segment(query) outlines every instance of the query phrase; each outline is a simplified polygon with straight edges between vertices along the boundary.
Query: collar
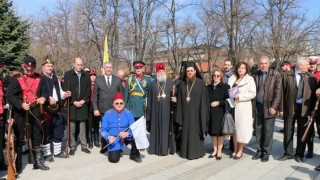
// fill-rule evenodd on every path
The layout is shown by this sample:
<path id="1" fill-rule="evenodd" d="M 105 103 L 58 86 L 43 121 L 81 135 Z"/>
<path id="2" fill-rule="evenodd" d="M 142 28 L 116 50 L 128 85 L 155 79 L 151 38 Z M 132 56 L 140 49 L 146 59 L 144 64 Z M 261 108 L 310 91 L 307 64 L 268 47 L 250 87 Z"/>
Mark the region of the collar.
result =
<path id="1" fill-rule="evenodd" d="M 134 76 L 138 79 L 141 79 L 143 77 L 143 73 L 140 75 L 136 75 Z"/>
<path id="2" fill-rule="evenodd" d="M 74 72 L 77 74 L 82 74 L 82 70 L 80 71 L 79 72 L 74 69 Z"/>
<path id="3" fill-rule="evenodd" d="M 48 77 L 52 79 L 54 75 L 52 72 L 50 76 L 49 76 L 43 72 L 43 75 Z"/>

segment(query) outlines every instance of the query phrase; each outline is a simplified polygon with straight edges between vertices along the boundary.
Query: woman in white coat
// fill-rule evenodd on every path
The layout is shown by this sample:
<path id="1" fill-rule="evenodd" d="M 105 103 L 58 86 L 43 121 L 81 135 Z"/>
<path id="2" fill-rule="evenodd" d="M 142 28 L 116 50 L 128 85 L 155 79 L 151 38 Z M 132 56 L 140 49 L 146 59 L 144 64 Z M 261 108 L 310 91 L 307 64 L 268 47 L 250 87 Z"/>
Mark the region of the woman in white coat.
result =
<path id="1" fill-rule="evenodd" d="M 234 94 L 234 98 L 236 103 L 236 106 L 234 111 L 235 123 L 236 129 L 233 135 L 234 148 L 234 152 L 230 157 L 236 160 L 241 158 L 243 152 L 244 144 L 248 143 L 252 139 L 253 126 L 252 107 L 251 100 L 255 98 L 256 94 L 256 88 L 254 78 L 249 75 L 250 71 L 248 64 L 246 62 L 240 61 L 236 66 L 235 70 L 235 74 L 229 78 L 228 83 L 231 88 L 238 87 L 238 92 Z"/>

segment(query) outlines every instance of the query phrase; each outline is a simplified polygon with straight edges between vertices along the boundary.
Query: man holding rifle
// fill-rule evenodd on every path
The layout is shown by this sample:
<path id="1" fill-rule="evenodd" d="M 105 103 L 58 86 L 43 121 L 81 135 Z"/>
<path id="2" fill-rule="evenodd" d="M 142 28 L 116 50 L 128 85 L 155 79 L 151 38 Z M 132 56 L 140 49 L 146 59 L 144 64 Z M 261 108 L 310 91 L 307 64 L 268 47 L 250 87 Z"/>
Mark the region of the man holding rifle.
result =
<path id="1" fill-rule="evenodd" d="M 131 130 L 127 128 L 135 122 L 134 117 L 130 110 L 124 108 L 124 98 L 122 93 L 117 93 L 114 97 L 113 104 L 113 108 L 105 112 L 105 113 L 102 119 L 102 123 L 100 131 L 102 137 L 106 139 L 108 144 L 108 161 L 112 163 L 116 163 L 120 161 L 121 152 L 125 147 L 128 144 L 132 142 L 132 137 L 133 135 Z M 101 147 L 104 148 L 106 147 Z"/>
<path id="2" fill-rule="evenodd" d="M 42 106 L 48 98 L 48 91 L 45 82 L 40 74 L 35 73 L 36 61 L 33 57 L 29 56 L 24 61 L 23 70 L 24 68 L 24 74 L 20 73 L 14 76 L 10 82 L 7 93 L 8 102 L 13 106 L 13 110 L 15 115 L 15 122 L 17 129 L 15 130 L 15 134 L 17 138 L 17 143 L 16 148 L 17 154 L 16 165 L 17 173 L 21 174 L 22 170 L 22 146 L 27 142 L 29 147 L 29 151 L 33 151 L 34 159 L 29 158 L 29 162 L 34 161 L 33 169 L 49 170 L 49 167 L 45 166 L 41 161 L 41 147 L 43 139 L 42 129 L 41 124 L 41 113 L 40 106 Z M 28 120 L 29 122 L 25 124 Z M 28 157 L 32 157 L 32 155 Z"/>
<path id="3" fill-rule="evenodd" d="M 305 123 L 307 124 L 312 111 L 314 108 L 316 98 L 315 96 L 315 92 L 317 84 L 317 80 L 313 74 L 308 72 L 309 64 L 309 59 L 304 57 L 300 57 L 297 61 L 295 68 L 287 72 L 283 73 L 282 82 L 283 89 L 282 96 L 282 103 L 280 109 L 283 109 L 284 127 L 284 139 L 283 143 L 285 152 L 283 157 L 279 158 L 278 160 L 282 161 L 290 159 L 293 159 L 293 139 L 295 123 L 297 119 L 297 145 L 295 157 L 295 160 L 300 163 L 303 162 L 303 158 L 306 145 L 306 142 L 302 142 L 301 139 L 306 129 Z"/>

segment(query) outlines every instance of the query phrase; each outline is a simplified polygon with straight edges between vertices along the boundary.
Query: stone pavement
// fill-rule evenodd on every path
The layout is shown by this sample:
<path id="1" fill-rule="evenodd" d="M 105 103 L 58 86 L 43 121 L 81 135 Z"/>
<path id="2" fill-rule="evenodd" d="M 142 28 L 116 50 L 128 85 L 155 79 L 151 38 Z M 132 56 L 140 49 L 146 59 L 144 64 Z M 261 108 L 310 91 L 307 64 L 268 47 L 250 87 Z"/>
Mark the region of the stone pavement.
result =
<path id="1" fill-rule="evenodd" d="M 124 150 L 123 156 L 118 164 L 112 164 L 107 161 L 107 156 L 99 154 L 99 148 L 92 149 L 92 153 L 88 155 L 82 152 L 79 146 L 76 154 L 68 159 L 55 159 L 55 162 L 48 164 L 50 171 L 32 170 L 32 165 L 26 165 L 19 179 L 34 180 L 34 179 L 49 180 L 71 180 L 75 179 L 80 180 L 96 180 L 115 179 L 119 180 L 126 179 L 150 179 L 154 180 L 175 179 L 183 179 L 198 180 L 202 179 L 227 180 L 231 179 L 242 180 L 254 180 L 258 179 L 271 180 L 283 179 L 294 180 L 301 179 L 305 180 L 312 179 L 320 179 L 319 172 L 315 171 L 314 167 L 320 164 L 320 148 L 318 135 L 315 139 L 314 156 L 311 160 L 304 158 L 304 163 L 298 163 L 293 160 L 288 160 L 283 162 L 276 160 L 283 155 L 283 148 L 282 144 L 283 134 L 277 132 L 283 125 L 283 120 L 277 120 L 275 128 L 272 152 L 269 162 L 263 163 L 258 160 L 252 160 L 251 157 L 256 152 L 255 137 L 253 137 L 250 143 L 246 145 L 243 156 L 240 160 L 229 159 L 230 151 L 225 147 L 221 161 L 206 158 L 213 150 L 210 137 L 206 137 L 206 147 L 207 153 L 205 157 L 195 160 L 188 160 L 180 158 L 177 154 L 161 157 L 150 155 L 145 151 L 141 153 L 142 163 L 139 164 L 129 160 L 129 148 Z M 1 171 L 0 177 L 6 176 L 6 171 Z M 27 155 L 24 155 L 24 164 L 27 164 Z M 296 146 L 296 135 L 294 141 L 294 146 Z"/>

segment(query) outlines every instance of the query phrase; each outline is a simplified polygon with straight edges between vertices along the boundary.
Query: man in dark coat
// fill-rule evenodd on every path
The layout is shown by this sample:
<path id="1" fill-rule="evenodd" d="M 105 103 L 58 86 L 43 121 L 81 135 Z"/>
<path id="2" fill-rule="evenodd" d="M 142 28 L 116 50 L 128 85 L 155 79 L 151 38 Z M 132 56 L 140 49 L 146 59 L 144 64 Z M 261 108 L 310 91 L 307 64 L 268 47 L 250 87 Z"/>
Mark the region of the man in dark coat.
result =
<path id="1" fill-rule="evenodd" d="M 158 155 L 163 156 L 168 155 L 168 153 L 173 154 L 175 153 L 175 139 L 173 131 L 173 122 L 170 116 L 170 104 L 171 100 L 176 101 L 176 98 L 172 96 L 173 81 L 169 78 L 167 78 L 165 69 L 165 65 L 162 63 L 157 63 L 155 67 L 157 74 L 157 79 L 152 82 L 149 89 L 148 98 L 147 115 L 146 119 L 147 123 L 147 128 L 150 133 L 150 142 L 149 153 Z"/>
<path id="2" fill-rule="evenodd" d="M 29 55 L 24 61 L 24 74 L 16 74 L 11 80 L 8 89 L 7 93 L 7 97 L 9 102 L 13 107 L 13 111 L 15 116 L 15 135 L 17 138 L 16 150 L 17 154 L 16 165 L 16 169 L 19 174 L 22 172 L 22 147 L 25 143 L 25 130 L 26 126 L 25 121 L 26 115 L 28 115 L 29 124 L 28 125 L 28 136 L 31 141 L 32 142 L 28 141 L 29 151 L 34 151 L 35 163 L 33 166 L 34 169 L 49 170 L 49 167 L 45 166 L 41 161 L 41 146 L 43 134 L 42 133 L 41 120 L 40 105 L 43 105 L 48 98 L 48 91 L 45 82 L 43 78 L 39 73 L 35 73 L 36 63 L 35 59 Z"/>
<path id="3" fill-rule="evenodd" d="M 100 118 L 100 121 L 103 117 L 105 112 L 113 108 L 113 99 L 116 93 L 121 92 L 119 93 L 123 93 L 123 88 L 122 83 L 120 78 L 114 75 L 112 75 L 113 71 L 112 67 L 112 63 L 108 62 L 107 61 L 104 65 L 105 75 L 100 76 L 96 79 L 95 84 L 93 91 L 93 98 L 92 102 L 94 113 L 94 115 Z M 106 141 L 103 137 L 101 141 L 102 143 L 102 148 L 106 146 Z M 101 150 L 100 154 L 101 153 L 105 153 L 108 149 L 106 148 Z"/>
<path id="4" fill-rule="evenodd" d="M 81 150 L 86 153 L 90 153 L 87 147 L 86 130 L 86 122 L 88 119 L 88 105 L 90 94 L 91 83 L 89 73 L 83 71 L 82 68 L 83 63 L 81 58 L 75 58 L 73 66 L 74 68 L 64 74 L 64 91 L 71 91 L 70 106 L 70 150 L 69 154 L 74 156 L 76 148 L 76 140 L 75 136 L 76 126 L 77 121 L 79 124 L 79 133 L 81 145 Z"/>
<path id="5" fill-rule="evenodd" d="M 209 106 L 207 90 L 206 86 L 197 68 L 195 63 L 190 61 L 185 63 L 185 71 L 186 75 L 182 80 L 180 84 L 177 100 L 177 112 L 176 121 L 182 128 L 181 132 L 180 153 L 180 157 L 188 159 L 196 159 L 201 157 L 205 155 L 204 137 L 206 132 L 208 120 L 208 112 Z"/>
<path id="6" fill-rule="evenodd" d="M 308 58 L 301 57 L 298 60 L 295 68 L 282 74 L 282 80 L 282 100 L 280 105 L 280 109 L 283 109 L 284 127 L 284 139 L 283 143 L 285 152 L 283 157 L 282 157 L 277 160 L 283 161 L 289 159 L 293 159 L 293 139 L 295 123 L 297 119 L 297 146 L 296 150 L 295 159 L 298 163 L 303 162 L 303 158 L 306 145 L 306 142 L 302 142 L 301 139 L 304 133 L 306 128 L 305 124 L 308 122 L 308 118 L 311 114 L 311 112 L 314 108 L 316 99 L 315 94 L 317 83 L 316 77 L 311 73 L 308 72 L 309 62 Z"/>
<path id="7" fill-rule="evenodd" d="M 266 56 L 261 56 L 259 63 L 259 69 L 254 76 L 255 83 L 257 88 L 256 90 L 257 94 L 256 99 L 256 103 L 252 103 L 255 110 L 253 111 L 257 113 L 255 121 L 256 137 L 256 142 L 258 146 L 258 149 L 256 153 L 252 158 L 254 160 L 261 159 L 262 162 L 268 162 L 272 144 L 274 127 L 275 123 L 275 118 L 278 113 L 278 108 L 281 101 L 281 74 L 269 68 L 270 64 L 269 58 Z"/>

